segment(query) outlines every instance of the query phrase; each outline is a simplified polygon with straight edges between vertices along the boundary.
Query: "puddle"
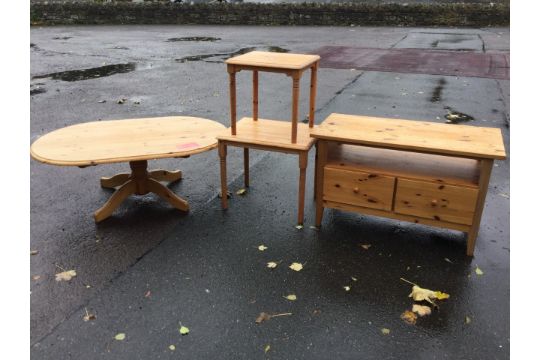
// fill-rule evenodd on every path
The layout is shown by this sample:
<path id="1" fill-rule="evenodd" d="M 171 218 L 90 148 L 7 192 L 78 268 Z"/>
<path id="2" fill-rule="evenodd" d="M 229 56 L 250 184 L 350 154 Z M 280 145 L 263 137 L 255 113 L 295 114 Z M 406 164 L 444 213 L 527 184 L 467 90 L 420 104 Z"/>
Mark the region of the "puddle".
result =
<path id="1" fill-rule="evenodd" d="M 165 41 L 170 42 L 182 42 L 186 41 L 201 42 L 205 41 L 209 42 L 213 42 L 221 40 L 221 38 L 209 37 L 180 37 L 178 38 L 170 38 Z"/>
<path id="2" fill-rule="evenodd" d="M 444 78 L 440 78 L 438 81 L 438 85 L 434 88 L 430 101 L 433 102 L 438 102 L 440 101 L 442 96 L 442 92 L 447 82 Z"/>
<path id="3" fill-rule="evenodd" d="M 54 37 L 51 39 L 56 40 L 67 40 L 73 38 L 69 36 L 65 36 L 63 37 Z"/>
<path id="4" fill-rule="evenodd" d="M 267 46 L 265 47 L 250 47 L 242 48 L 234 52 L 224 53 L 220 53 L 197 55 L 184 57 L 176 60 L 178 62 L 182 63 L 196 61 L 204 61 L 210 63 L 221 63 L 229 58 L 247 53 L 255 50 L 273 52 L 286 53 L 290 50 L 275 46 Z"/>
<path id="5" fill-rule="evenodd" d="M 78 70 L 73 70 L 53 73 L 42 75 L 32 77 L 32 79 L 51 78 L 55 80 L 70 81 L 70 82 L 91 79 L 99 78 L 109 76 L 120 73 L 127 73 L 135 70 L 137 64 L 133 63 L 127 63 L 123 64 L 119 64 L 107 65 L 93 68 Z"/>
<path id="6" fill-rule="evenodd" d="M 475 120 L 474 117 L 454 110 L 449 107 L 445 107 L 445 108 L 448 112 L 445 116 L 446 120 L 447 119 L 446 123 L 457 124 L 464 122 L 469 122 L 467 121 Z"/>

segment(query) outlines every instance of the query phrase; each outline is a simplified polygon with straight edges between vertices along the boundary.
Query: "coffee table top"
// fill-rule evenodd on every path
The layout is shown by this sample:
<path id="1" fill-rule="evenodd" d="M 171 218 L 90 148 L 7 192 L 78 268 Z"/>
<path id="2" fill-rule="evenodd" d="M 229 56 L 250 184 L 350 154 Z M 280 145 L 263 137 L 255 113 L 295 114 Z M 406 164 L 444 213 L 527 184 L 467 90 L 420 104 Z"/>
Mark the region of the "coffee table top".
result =
<path id="1" fill-rule="evenodd" d="M 238 65 L 271 68 L 297 70 L 304 69 L 308 67 L 319 60 L 321 56 L 315 55 L 284 53 L 267 52 L 257 51 L 253 51 L 245 54 L 233 57 L 224 62 L 231 65 Z"/>
<path id="2" fill-rule="evenodd" d="M 97 121 L 78 124 L 59 129 L 42 136 L 31 145 L 31 155 L 34 159 L 48 164 L 68 166 L 84 166 L 100 164 L 147 160 L 165 158 L 181 157 L 207 151 L 217 147 L 216 135 L 224 130 L 225 126 L 217 122 L 201 118 L 185 116 L 172 116 L 121 120 Z"/>
<path id="3" fill-rule="evenodd" d="M 480 158 L 505 159 L 506 155 L 501 130 L 497 128 L 491 128 L 466 125 L 443 124 L 431 122 L 383 118 L 332 113 L 317 127 L 312 130 L 310 136 L 316 138 L 347 143 L 386 148 L 465 157 Z"/>

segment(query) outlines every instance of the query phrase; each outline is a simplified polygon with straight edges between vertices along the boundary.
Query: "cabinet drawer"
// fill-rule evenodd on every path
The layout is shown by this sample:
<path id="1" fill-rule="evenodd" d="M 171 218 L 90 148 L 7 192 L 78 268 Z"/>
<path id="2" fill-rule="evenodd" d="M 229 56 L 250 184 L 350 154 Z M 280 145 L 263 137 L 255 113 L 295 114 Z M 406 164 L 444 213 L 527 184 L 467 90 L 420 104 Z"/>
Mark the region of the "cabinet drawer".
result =
<path id="1" fill-rule="evenodd" d="M 476 205 L 478 193 L 478 189 L 474 188 L 449 185 L 428 182 L 403 179 L 397 179 L 397 187 L 394 207 L 394 211 L 398 213 L 454 223 L 471 225 Z"/>
<path id="2" fill-rule="evenodd" d="M 326 167 L 324 170 L 324 176 L 323 199 L 325 200 L 383 210 L 391 210 L 395 179 L 394 177 L 386 176 L 364 172 L 344 170 Z"/>

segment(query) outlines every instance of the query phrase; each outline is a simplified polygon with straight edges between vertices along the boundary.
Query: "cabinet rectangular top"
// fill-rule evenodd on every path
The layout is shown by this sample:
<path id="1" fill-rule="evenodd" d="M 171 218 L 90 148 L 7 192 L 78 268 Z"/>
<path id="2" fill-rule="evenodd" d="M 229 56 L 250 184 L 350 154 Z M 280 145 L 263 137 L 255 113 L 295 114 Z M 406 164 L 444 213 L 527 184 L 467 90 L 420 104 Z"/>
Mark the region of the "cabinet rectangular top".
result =
<path id="1" fill-rule="evenodd" d="M 490 128 L 465 125 L 443 124 L 430 122 L 372 117 L 332 113 L 317 127 L 312 130 L 311 137 L 353 144 L 358 144 L 376 147 L 448 155 L 476 158 L 506 159 L 506 155 L 501 130 L 497 128 Z"/>
<path id="2" fill-rule="evenodd" d="M 224 62 L 230 65 L 248 66 L 283 69 L 299 70 L 307 68 L 319 60 L 320 56 L 316 55 L 300 54 L 253 51 L 248 53 L 230 58 Z"/>

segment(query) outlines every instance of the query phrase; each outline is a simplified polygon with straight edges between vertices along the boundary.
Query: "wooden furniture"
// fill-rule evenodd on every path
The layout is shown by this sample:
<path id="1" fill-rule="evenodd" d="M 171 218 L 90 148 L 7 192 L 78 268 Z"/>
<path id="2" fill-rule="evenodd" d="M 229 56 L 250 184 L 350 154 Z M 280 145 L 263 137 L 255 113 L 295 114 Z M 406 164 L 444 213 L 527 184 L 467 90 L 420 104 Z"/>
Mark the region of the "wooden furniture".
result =
<path id="1" fill-rule="evenodd" d="M 315 107 L 317 72 L 320 57 L 316 55 L 292 54 L 254 51 L 226 60 L 230 83 L 231 130 L 218 135 L 218 143 L 221 168 L 221 194 L 227 194 L 226 164 L 227 146 L 244 147 L 244 186 L 249 187 L 249 148 L 251 148 L 295 154 L 299 155 L 299 165 L 300 169 L 298 203 L 298 224 L 303 224 L 304 212 L 305 184 L 306 171 L 308 160 L 308 153 L 315 141 L 309 137 L 309 130 L 313 127 Z M 292 126 L 282 121 L 259 119 L 258 112 L 258 71 L 282 73 L 292 78 Z M 236 118 L 236 73 L 243 70 L 253 71 L 253 114 L 251 118 L 245 117 L 237 123 Z M 303 73 L 306 69 L 311 69 L 309 124 L 298 123 L 299 82 Z M 228 208 L 227 196 L 221 196 L 223 210 Z"/>
<path id="2" fill-rule="evenodd" d="M 118 206 L 131 194 L 143 195 L 152 192 L 167 200 L 174 207 L 183 211 L 189 211 L 188 202 L 179 197 L 159 181 L 173 182 L 182 179 L 182 171 L 173 171 L 159 170 L 147 171 L 147 161 L 152 159 L 185 157 L 213 149 L 217 147 L 216 134 L 226 127 L 214 121 L 195 117 L 172 116 L 166 117 L 90 122 L 79 124 L 53 131 L 39 138 L 31 145 L 31 156 L 41 162 L 54 165 L 87 167 L 100 164 L 129 162 L 132 173 L 124 173 L 101 179 L 101 186 L 105 188 L 118 188 L 111 197 L 94 215 L 95 221 L 99 222 L 109 217 Z"/>
<path id="3" fill-rule="evenodd" d="M 458 230 L 468 233 L 467 255 L 473 256 L 474 250 L 494 159 L 505 159 L 506 155 L 500 129 L 479 127 L 339 114 L 333 113 L 318 127 L 311 132 L 311 136 L 317 139 L 316 202 L 316 227 L 321 225 L 324 208 L 333 208 Z"/>

